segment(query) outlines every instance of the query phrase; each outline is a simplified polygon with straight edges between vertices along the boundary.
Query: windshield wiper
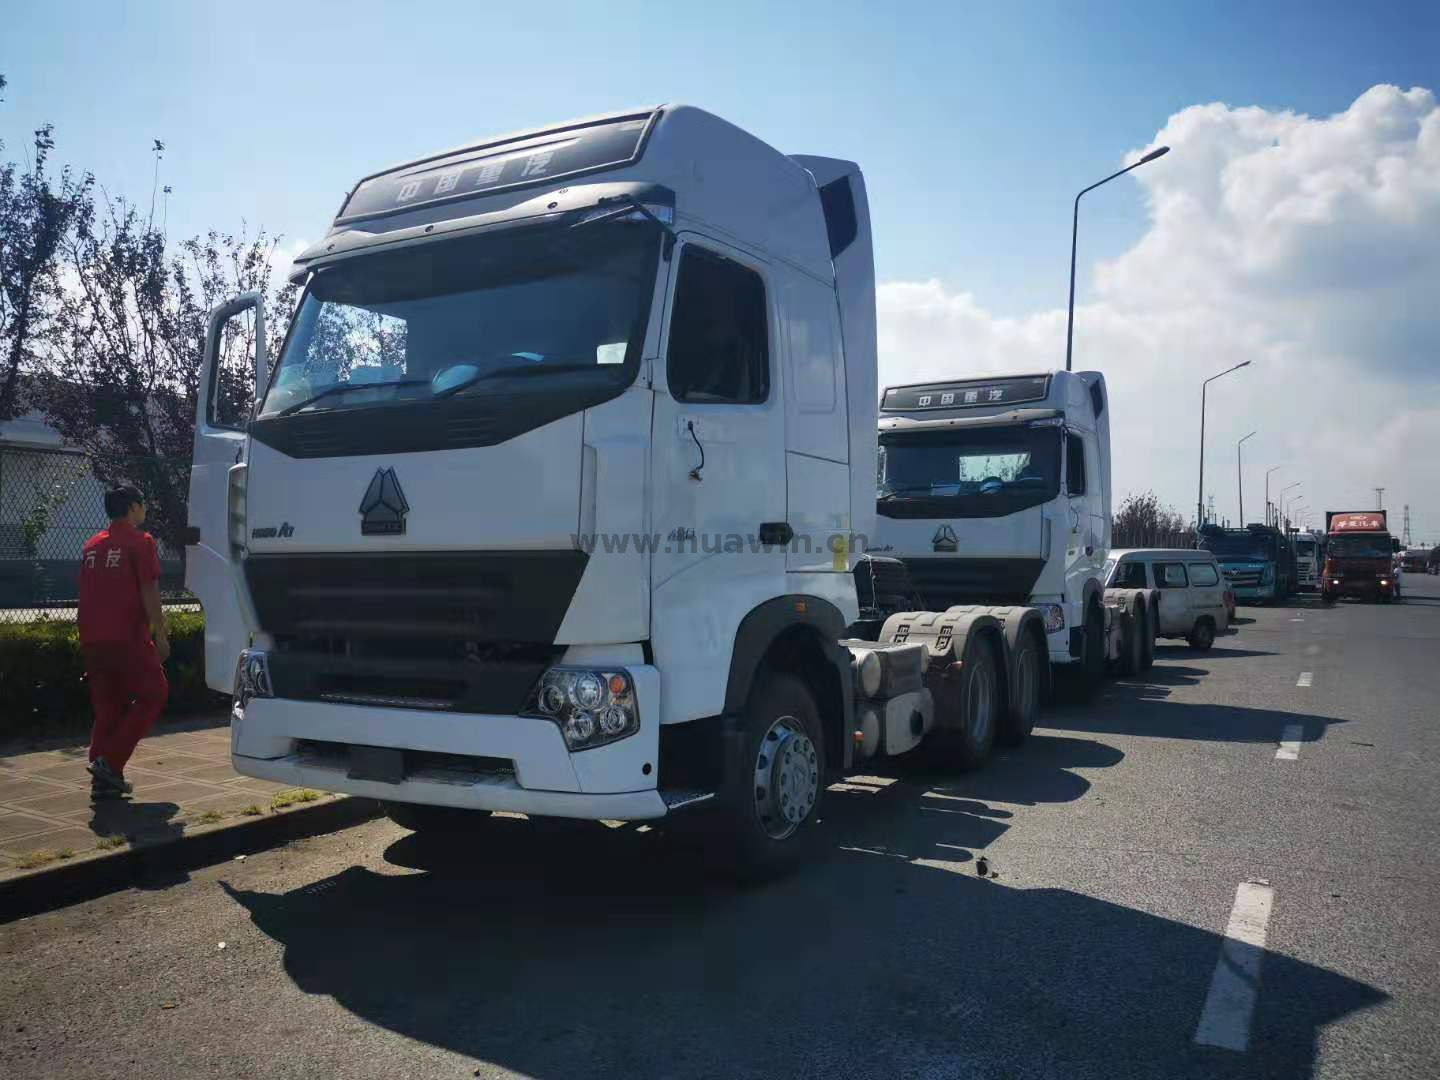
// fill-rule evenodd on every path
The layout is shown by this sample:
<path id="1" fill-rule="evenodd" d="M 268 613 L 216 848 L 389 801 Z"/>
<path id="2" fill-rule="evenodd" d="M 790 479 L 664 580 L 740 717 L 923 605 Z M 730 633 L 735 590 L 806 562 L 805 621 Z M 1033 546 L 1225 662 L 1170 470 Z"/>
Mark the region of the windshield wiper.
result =
<path id="1" fill-rule="evenodd" d="M 622 365 L 602 365 L 594 363 L 555 363 L 534 362 L 521 365 L 512 365 L 478 373 L 469 379 L 434 394 L 434 398 L 447 398 L 469 389 L 479 383 L 495 377 L 511 375 L 532 375 L 571 371 L 589 371 L 604 367 L 618 367 Z"/>
<path id="2" fill-rule="evenodd" d="M 421 385 L 429 382 L 425 379 L 403 379 L 399 380 L 368 383 L 337 383 L 294 405 L 286 407 L 276 414 L 279 417 L 289 416 L 324 398 L 341 393 L 356 390 L 394 387 L 410 385 Z"/>
<path id="3" fill-rule="evenodd" d="M 883 500 L 898 496 L 920 494 L 932 494 L 934 490 L 934 484 L 925 484 L 894 488 L 880 495 L 878 499 Z"/>

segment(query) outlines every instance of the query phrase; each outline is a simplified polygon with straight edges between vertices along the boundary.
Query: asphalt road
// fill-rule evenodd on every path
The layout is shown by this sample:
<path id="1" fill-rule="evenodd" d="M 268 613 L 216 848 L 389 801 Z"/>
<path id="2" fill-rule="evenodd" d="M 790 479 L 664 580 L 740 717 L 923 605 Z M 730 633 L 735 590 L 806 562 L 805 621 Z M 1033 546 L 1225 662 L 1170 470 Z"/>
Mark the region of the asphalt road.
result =
<path id="1" fill-rule="evenodd" d="M 786 881 L 739 891 L 706 873 L 702 853 L 662 832 L 596 828 L 572 837 L 542 837 L 524 820 L 494 819 L 472 843 L 436 848 L 380 821 L 0 927 L 0 1075 L 26 1077 L 685 1077 L 1417 1077 L 1440 1077 L 1440 878 L 1433 841 L 1440 835 L 1440 578 L 1409 577 L 1406 604 L 1241 608 L 1244 624 L 1205 655 L 1170 645 L 1146 678 L 1112 684 L 1096 706 L 1053 709 L 1030 743 L 974 774 L 951 778 L 900 767 L 829 792 L 823 824 L 827 856 Z M 980 856 L 998 877 L 976 875 Z"/>

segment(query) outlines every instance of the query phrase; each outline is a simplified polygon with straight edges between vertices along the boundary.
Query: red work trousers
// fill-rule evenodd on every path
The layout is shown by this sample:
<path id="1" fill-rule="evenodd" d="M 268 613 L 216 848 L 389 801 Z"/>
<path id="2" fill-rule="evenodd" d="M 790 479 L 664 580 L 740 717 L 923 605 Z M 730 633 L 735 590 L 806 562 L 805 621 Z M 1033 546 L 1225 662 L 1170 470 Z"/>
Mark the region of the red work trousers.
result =
<path id="1" fill-rule="evenodd" d="M 162 711 L 168 697 L 168 684 L 154 643 L 146 642 L 86 644 L 83 649 L 94 715 L 94 723 L 89 751 L 89 759 L 103 758 L 113 771 L 121 773 L 138 743 L 150 729 Z"/>

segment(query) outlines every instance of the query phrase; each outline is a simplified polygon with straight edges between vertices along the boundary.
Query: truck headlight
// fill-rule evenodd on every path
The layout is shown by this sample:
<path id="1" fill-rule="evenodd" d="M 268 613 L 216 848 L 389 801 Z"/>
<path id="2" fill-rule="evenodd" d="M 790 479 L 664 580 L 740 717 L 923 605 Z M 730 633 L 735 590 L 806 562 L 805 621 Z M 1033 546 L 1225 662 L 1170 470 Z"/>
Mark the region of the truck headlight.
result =
<path id="1" fill-rule="evenodd" d="M 232 552 L 240 552 L 245 548 L 247 537 L 247 479 L 248 467 L 243 464 L 237 464 L 228 469 L 228 494 L 227 498 L 229 541 Z"/>
<path id="2" fill-rule="evenodd" d="M 237 664 L 234 683 L 234 696 L 236 705 L 243 709 L 250 699 L 258 697 L 274 697 L 273 686 L 268 668 L 268 656 L 264 650 L 246 649 L 241 652 Z"/>
<path id="3" fill-rule="evenodd" d="M 557 723 L 569 750 L 576 751 L 601 746 L 635 734 L 639 729 L 638 707 L 633 683 L 625 671 L 562 667 L 554 667 L 546 671 L 531 694 L 523 715 L 542 717 Z"/>
<path id="4" fill-rule="evenodd" d="M 1041 603 L 1036 606 L 1044 616 L 1046 633 L 1055 633 L 1065 628 L 1065 622 L 1064 608 L 1061 604 L 1051 603 Z"/>

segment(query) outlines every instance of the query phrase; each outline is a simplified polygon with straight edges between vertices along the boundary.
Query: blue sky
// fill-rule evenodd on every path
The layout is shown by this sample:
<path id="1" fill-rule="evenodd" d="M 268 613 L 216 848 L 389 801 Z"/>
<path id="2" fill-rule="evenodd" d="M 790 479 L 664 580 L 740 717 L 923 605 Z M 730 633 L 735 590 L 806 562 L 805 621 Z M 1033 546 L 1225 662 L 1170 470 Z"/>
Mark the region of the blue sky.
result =
<path id="1" fill-rule="evenodd" d="M 1070 201 L 1076 189 L 1112 170 L 1126 150 L 1144 145 L 1178 108 L 1211 100 L 1324 114 L 1342 109 L 1371 84 L 1440 85 L 1440 4 L 1387 5 L 1382 16 L 1339 3 L 957 4 L 656 4 L 492 5 L 433 1 L 425 4 L 14 4 L 0 46 L 0 68 L 12 83 L 0 111 L 0 133 L 13 157 L 38 122 L 54 122 L 61 159 L 94 171 L 112 191 L 147 203 L 151 186 L 150 140 L 166 141 L 160 181 L 173 185 L 167 220 L 173 234 L 259 223 L 293 241 L 317 240 L 351 182 L 380 166 L 487 134 L 635 104 L 682 99 L 720 113 L 785 150 L 853 157 L 870 178 L 882 280 L 939 280 L 950 290 L 971 292 L 996 315 L 1017 315 L 1064 302 Z M 1123 252 L 1146 227 L 1142 190 L 1127 181 L 1087 197 L 1082 222 L 1082 298 L 1088 294 L 1087 265 Z"/>

